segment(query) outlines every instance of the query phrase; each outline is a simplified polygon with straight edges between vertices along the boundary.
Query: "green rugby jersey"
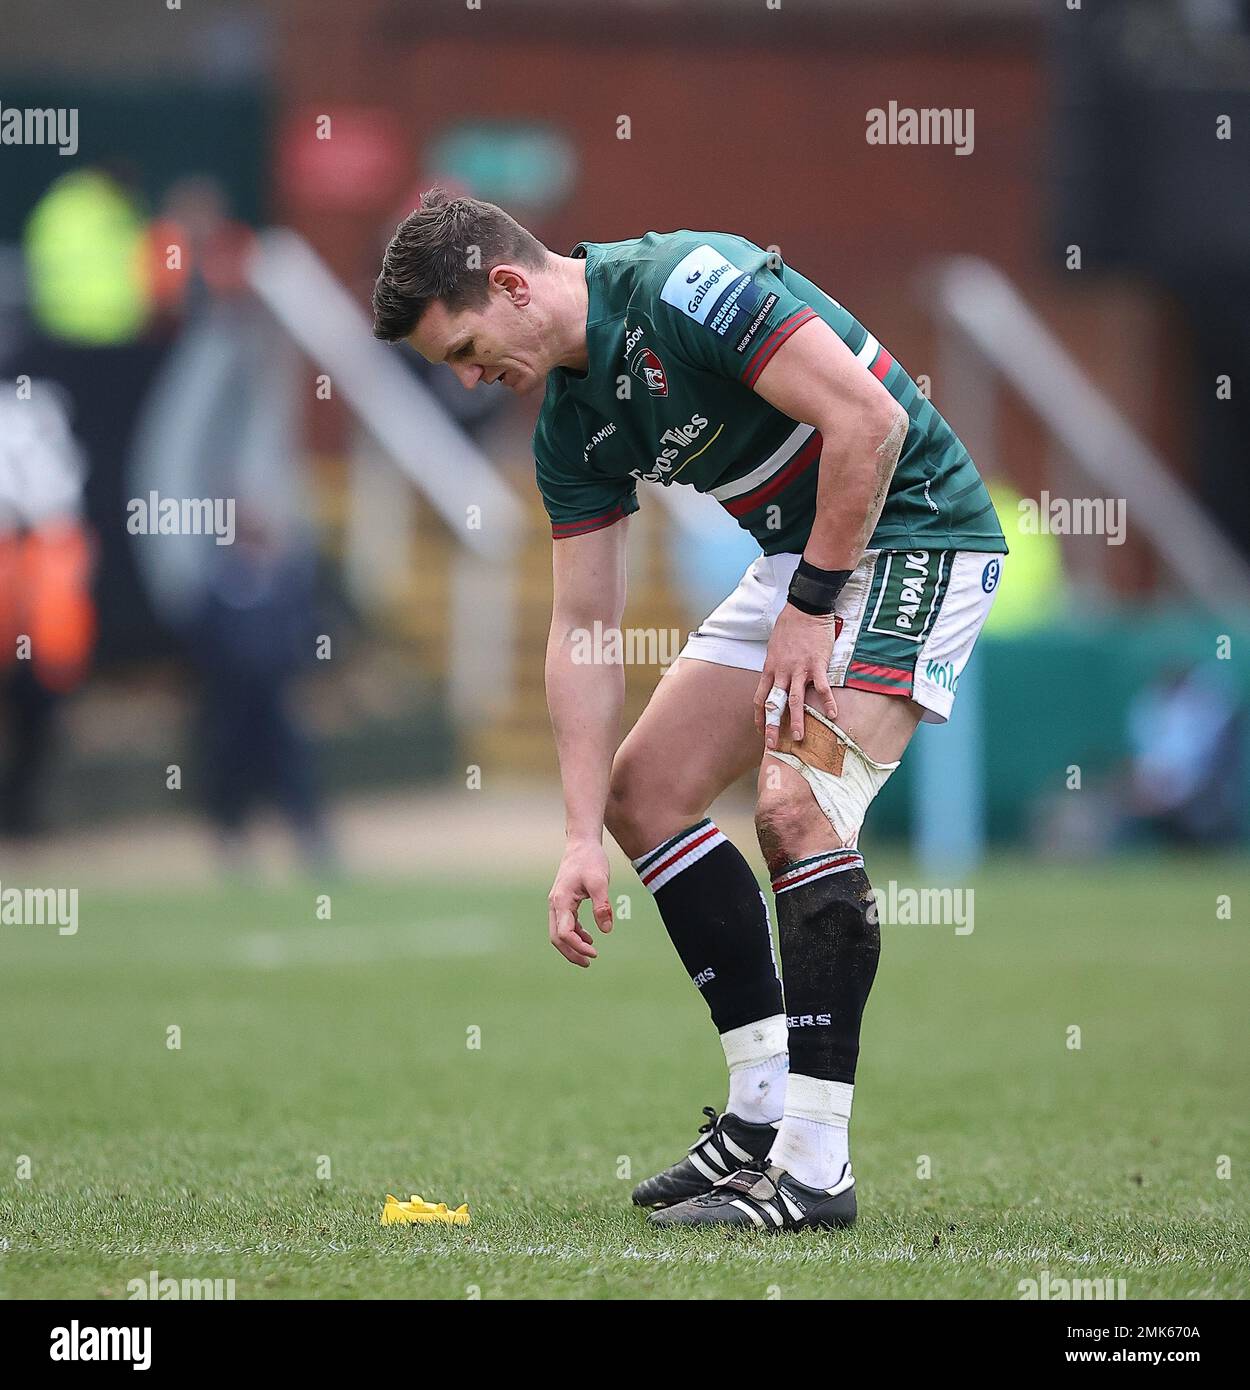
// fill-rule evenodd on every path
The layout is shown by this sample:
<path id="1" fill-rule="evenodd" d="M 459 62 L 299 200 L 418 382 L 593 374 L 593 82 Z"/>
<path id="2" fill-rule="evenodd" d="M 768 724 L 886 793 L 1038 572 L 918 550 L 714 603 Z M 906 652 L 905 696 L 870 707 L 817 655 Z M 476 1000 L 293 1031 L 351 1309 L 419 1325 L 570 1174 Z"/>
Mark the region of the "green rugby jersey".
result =
<path id="1" fill-rule="evenodd" d="M 751 389 L 768 362 L 791 333 L 818 315 L 908 412 L 910 425 L 871 549 L 1007 551 L 988 492 L 963 444 L 898 363 L 851 314 L 818 287 L 746 239 L 725 233 L 678 231 L 611 243 L 580 242 L 572 254 L 586 260 L 588 372 L 553 369 L 533 438 L 537 481 L 557 538 L 581 535 L 613 523 L 637 509 L 636 482 L 681 483 L 713 496 L 767 553 L 802 552 L 814 521 L 821 435 L 777 410 Z"/>

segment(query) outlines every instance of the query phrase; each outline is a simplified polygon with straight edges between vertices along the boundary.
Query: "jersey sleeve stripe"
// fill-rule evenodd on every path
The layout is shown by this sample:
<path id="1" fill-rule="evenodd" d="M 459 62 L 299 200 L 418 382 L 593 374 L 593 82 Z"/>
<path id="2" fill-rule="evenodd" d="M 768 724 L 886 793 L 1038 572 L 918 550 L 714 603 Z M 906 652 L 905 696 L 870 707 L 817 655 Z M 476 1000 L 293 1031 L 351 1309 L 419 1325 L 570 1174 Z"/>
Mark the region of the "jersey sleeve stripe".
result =
<path id="1" fill-rule="evenodd" d="M 894 364 L 894 360 L 889 352 L 883 347 L 869 369 L 872 375 L 882 382 Z"/>
<path id="2" fill-rule="evenodd" d="M 769 480 L 757 489 L 738 498 L 722 502 L 722 506 L 732 515 L 740 518 L 763 506 L 818 460 L 823 446 L 823 436 L 818 432 L 814 432 L 797 454 Z"/>
<path id="3" fill-rule="evenodd" d="M 808 305 L 803 308 L 782 322 L 764 341 L 756 352 L 747 363 L 742 376 L 743 383 L 752 388 L 764 368 L 787 338 L 799 327 L 817 315 Z"/>
<path id="4" fill-rule="evenodd" d="M 608 511 L 597 516 L 570 522 L 552 522 L 552 536 L 556 539 L 573 537 L 592 532 L 606 527 L 625 517 L 628 513 L 623 502 Z"/>
<path id="5" fill-rule="evenodd" d="M 889 352 L 879 342 L 874 335 L 866 331 L 864 340 L 855 355 L 857 360 L 867 367 L 871 374 L 882 382 L 894 364 L 894 360 Z"/>
<path id="6" fill-rule="evenodd" d="M 778 448 L 759 465 L 748 473 L 729 482 L 710 489 L 710 495 L 718 501 L 725 503 L 752 491 L 764 483 L 795 456 L 799 450 L 815 431 L 813 425 L 799 424 L 786 438 Z"/>

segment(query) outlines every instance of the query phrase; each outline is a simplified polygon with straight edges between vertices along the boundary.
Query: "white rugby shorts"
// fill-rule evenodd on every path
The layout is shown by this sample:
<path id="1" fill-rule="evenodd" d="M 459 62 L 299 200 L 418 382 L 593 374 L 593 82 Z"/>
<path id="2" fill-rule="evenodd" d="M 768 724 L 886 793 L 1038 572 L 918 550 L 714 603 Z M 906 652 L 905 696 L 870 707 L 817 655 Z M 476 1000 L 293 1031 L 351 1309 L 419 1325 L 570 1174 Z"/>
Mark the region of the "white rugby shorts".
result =
<path id="1" fill-rule="evenodd" d="M 1006 556 L 996 553 L 965 551 L 879 551 L 868 551 L 840 593 L 835 608 L 837 634 L 828 673 L 831 685 L 911 698 L 922 707 L 926 722 L 943 723 L 949 718 L 958 682 L 993 602 Z M 758 556 L 735 588 L 688 638 L 680 656 L 726 666 L 763 671 L 768 640 L 787 597 L 789 582 L 801 557 L 797 553 Z"/>

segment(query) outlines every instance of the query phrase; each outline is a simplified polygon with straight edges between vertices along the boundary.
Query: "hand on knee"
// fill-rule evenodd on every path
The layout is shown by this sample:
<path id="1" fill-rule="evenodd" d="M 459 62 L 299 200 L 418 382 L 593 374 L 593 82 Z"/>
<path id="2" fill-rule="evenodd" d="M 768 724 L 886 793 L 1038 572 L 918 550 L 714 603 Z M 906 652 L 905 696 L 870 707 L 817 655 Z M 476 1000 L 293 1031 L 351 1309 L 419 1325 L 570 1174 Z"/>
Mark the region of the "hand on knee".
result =
<path id="1" fill-rule="evenodd" d="M 801 745 L 791 741 L 766 754 L 761 770 L 760 796 L 762 805 L 773 788 L 800 798 L 805 792 L 829 830 L 828 838 L 802 842 L 802 855 L 855 846 L 869 804 L 899 763 L 881 763 L 871 759 L 847 733 L 808 708 L 819 736 L 805 738 Z"/>

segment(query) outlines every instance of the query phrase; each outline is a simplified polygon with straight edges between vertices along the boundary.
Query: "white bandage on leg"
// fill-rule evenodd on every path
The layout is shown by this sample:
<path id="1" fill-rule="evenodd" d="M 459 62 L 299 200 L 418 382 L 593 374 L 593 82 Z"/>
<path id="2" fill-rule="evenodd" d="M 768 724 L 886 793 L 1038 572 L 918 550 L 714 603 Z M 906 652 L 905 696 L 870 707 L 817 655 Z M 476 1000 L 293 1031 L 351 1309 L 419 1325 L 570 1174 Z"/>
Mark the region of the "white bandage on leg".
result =
<path id="1" fill-rule="evenodd" d="M 724 1032 L 720 1036 L 729 1072 L 756 1065 L 786 1051 L 789 1047 L 786 1014 L 777 1015 Z"/>
<path id="2" fill-rule="evenodd" d="M 770 754 L 798 771 L 809 784 L 817 802 L 844 845 L 854 846 L 870 803 L 899 763 L 879 763 L 869 758 L 847 734 L 817 710 L 805 705 L 806 725 L 804 741 L 795 744 L 783 731 L 780 748 Z"/>

